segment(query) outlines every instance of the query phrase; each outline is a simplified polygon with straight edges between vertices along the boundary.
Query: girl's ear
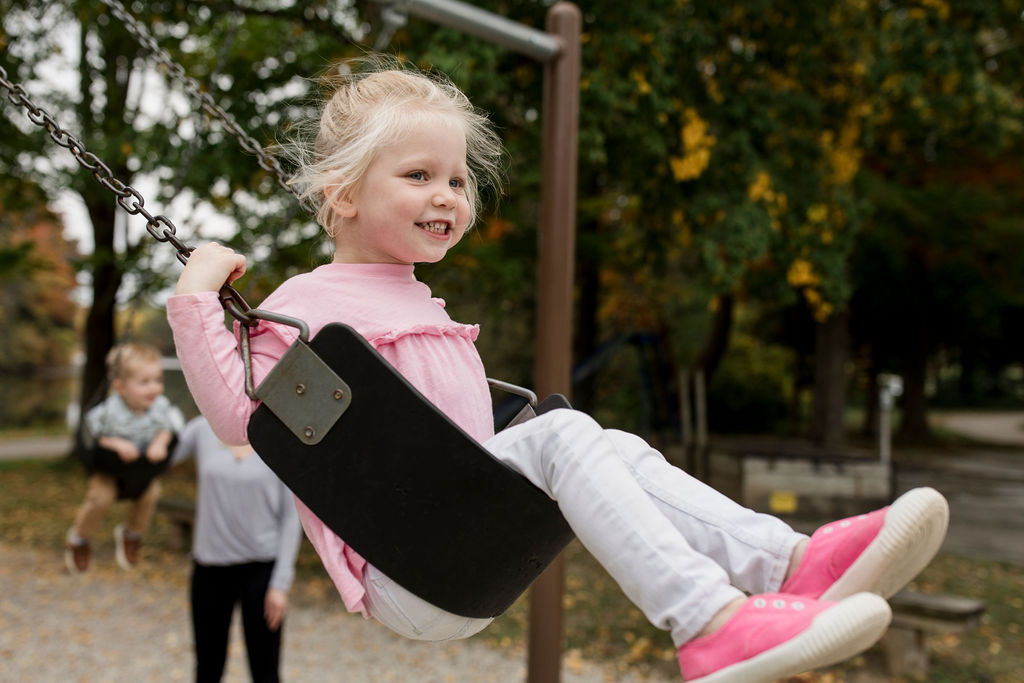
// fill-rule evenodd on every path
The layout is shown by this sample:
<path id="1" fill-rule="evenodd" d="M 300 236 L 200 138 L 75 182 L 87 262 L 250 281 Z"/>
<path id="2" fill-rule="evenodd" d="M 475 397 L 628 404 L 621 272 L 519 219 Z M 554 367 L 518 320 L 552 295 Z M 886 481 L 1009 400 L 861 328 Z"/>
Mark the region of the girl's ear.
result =
<path id="1" fill-rule="evenodd" d="M 340 197 L 336 202 L 335 207 L 336 213 L 341 217 L 350 219 L 355 217 L 357 214 L 357 208 L 354 202 L 349 197 Z"/>
<path id="2" fill-rule="evenodd" d="M 334 211 L 337 216 L 344 218 L 351 218 L 355 217 L 357 213 L 357 209 L 351 195 L 351 191 L 343 194 L 336 194 L 332 201 Z"/>

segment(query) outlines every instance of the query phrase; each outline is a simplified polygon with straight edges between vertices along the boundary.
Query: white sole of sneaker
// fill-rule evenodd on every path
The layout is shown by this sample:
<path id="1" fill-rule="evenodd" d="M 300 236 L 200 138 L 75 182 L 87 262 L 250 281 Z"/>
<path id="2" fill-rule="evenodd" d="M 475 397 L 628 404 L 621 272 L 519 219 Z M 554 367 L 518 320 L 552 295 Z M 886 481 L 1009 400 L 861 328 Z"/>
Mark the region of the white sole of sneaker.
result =
<path id="1" fill-rule="evenodd" d="M 85 570 L 80 570 L 75 563 L 73 551 L 69 548 L 65 548 L 64 553 L 64 559 L 66 567 L 69 573 L 73 575 L 80 575 L 85 573 Z"/>
<path id="2" fill-rule="evenodd" d="M 84 570 L 80 570 L 75 563 L 74 552 L 69 546 L 76 537 L 73 526 L 66 532 L 65 539 L 64 559 L 66 567 L 70 574 L 75 575 L 79 575 L 83 574 L 87 571 L 88 567 Z"/>
<path id="3" fill-rule="evenodd" d="M 891 621 L 892 613 L 888 603 L 877 594 L 859 593 L 846 599 L 818 615 L 803 632 L 770 650 L 688 683 L 770 683 L 778 679 L 840 662 L 856 655 L 871 647 L 884 635 Z"/>
<path id="4" fill-rule="evenodd" d="M 948 503 L 942 495 L 933 488 L 921 487 L 907 492 L 898 498 L 886 513 L 884 524 L 876 537 L 846 571 L 819 599 L 836 601 L 855 593 L 867 591 L 888 598 L 902 588 L 928 564 L 939 550 L 946 535 L 949 519 Z"/>
<path id="5" fill-rule="evenodd" d="M 115 554 L 116 560 L 119 566 L 126 571 L 130 571 L 135 568 L 130 564 L 127 558 L 124 547 L 124 524 L 119 524 L 115 527 L 113 535 L 115 542 Z"/>

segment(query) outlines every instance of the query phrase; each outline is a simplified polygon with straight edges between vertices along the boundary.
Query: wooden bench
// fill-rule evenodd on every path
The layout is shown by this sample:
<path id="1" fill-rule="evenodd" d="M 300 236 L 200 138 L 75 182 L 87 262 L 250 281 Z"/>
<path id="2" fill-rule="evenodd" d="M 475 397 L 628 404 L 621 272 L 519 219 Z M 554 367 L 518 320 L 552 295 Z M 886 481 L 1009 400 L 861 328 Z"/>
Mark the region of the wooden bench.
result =
<path id="1" fill-rule="evenodd" d="M 191 548 L 195 514 L 195 502 L 185 498 L 162 498 L 157 501 L 156 512 L 167 517 L 172 524 L 178 531 L 177 537 L 180 549 L 187 551 Z"/>
<path id="2" fill-rule="evenodd" d="M 985 609 L 985 603 L 981 600 L 961 596 L 944 594 L 927 594 L 908 590 L 904 590 L 889 598 L 894 615 L 890 629 L 882 641 L 888 672 L 893 677 L 913 675 L 927 676 L 929 664 L 925 638 L 929 634 L 961 634 L 971 632 L 977 628 Z"/>

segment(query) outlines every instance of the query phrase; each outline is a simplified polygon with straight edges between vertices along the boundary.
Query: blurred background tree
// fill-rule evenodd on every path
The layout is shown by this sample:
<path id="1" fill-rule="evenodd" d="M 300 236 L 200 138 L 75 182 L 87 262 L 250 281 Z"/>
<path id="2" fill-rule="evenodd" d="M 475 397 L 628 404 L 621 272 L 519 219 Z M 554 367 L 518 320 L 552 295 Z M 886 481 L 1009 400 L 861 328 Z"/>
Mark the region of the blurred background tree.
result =
<path id="1" fill-rule="evenodd" d="M 824 445 L 842 444 L 849 382 L 867 405 L 865 427 L 871 429 L 876 374 L 898 371 L 906 377 L 905 434 L 925 437 L 927 377 L 953 377 L 965 398 L 1020 359 L 1008 337 L 1019 328 L 1022 116 L 1022 15 L 1010 0 L 809 3 L 605 2 L 583 6 L 584 16 L 576 359 L 612 358 L 604 373 L 578 387 L 575 401 L 617 427 L 654 428 L 637 420 L 642 368 L 653 369 L 664 404 L 659 418 L 673 426 L 677 370 L 700 367 L 709 378 L 715 427 L 727 431 L 777 429 L 810 434 Z M 190 242 L 216 235 L 252 256 L 258 265 L 240 286 L 256 302 L 281 279 L 329 259 L 316 229 L 265 173 L 150 60 L 98 2 L 5 0 L 3 63 L 122 177 L 160 185 L 151 203 L 174 219 Z M 450 75 L 498 125 L 510 153 L 507 192 L 444 263 L 418 269 L 458 318 L 484 323 L 479 345 L 492 374 L 530 383 L 539 175 L 541 69 L 531 60 L 414 18 L 390 37 L 386 50 Z M 258 140 L 270 143 L 289 122 L 310 114 L 318 74 L 336 60 L 363 53 L 382 31 L 378 4 L 258 2 L 137 2 L 129 6 L 160 42 Z M 0 123 L 0 157 L 14 175 L 33 179 L 50 195 L 72 187 L 89 209 L 96 246 L 84 269 L 94 300 L 84 337 L 91 370 L 114 338 L 113 311 L 120 302 L 150 298 L 176 276 L 178 264 L 115 215 L 110 197 L 87 176 L 49 149 L 10 106 Z M 540 28 L 548 5 L 528 0 L 482 0 L 473 4 Z M 44 86 L 55 62 L 73 78 L 66 91 Z M 643 353 L 606 355 L 608 341 L 625 339 Z M 57 24 L 77 35 L 77 54 L 50 29 Z M 218 234 L 214 214 L 231 218 Z"/>
<path id="2" fill-rule="evenodd" d="M 9 77 L 24 84 L 34 100 L 108 165 L 116 178 L 143 191 L 152 214 L 164 212 L 176 220 L 175 205 L 185 217 L 176 221 L 186 238 L 200 238 L 204 221 L 221 210 L 235 222 L 228 240 L 260 261 L 272 253 L 277 264 L 248 286 L 254 294 L 265 293 L 294 259 L 308 261 L 311 238 L 317 231 L 233 139 L 184 95 L 184 89 L 156 67 L 148 52 L 100 2 L 4 2 L 3 25 L 4 58 Z M 334 3 L 276 4 L 248 7 L 228 3 L 128 2 L 155 39 L 223 104 L 258 141 L 271 142 L 289 107 L 304 108 L 303 95 L 311 88 L 302 78 L 316 75 L 345 44 L 353 13 L 334 10 Z M 165 289 L 177 274 L 172 248 L 157 248 L 138 221 L 125 220 L 109 192 L 76 166 L 65 151 L 51 145 L 11 106 L 3 120 L 2 158 L 11 175 L 33 179 L 53 198 L 70 191 L 86 212 L 93 249 L 79 272 L 92 294 L 82 333 L 85 361 L 80 392 L 83 405 L 93 396 L 105 377 L 103 359 L 117 337 L 115 309 L 129 302 L 136 306 Z"/>
<path id="3" fill-rule="evenodd" d="M 76 336 L 75 323 L 77 307 L 70 296 L 76 284 L 72 264 L 77 260 L 76 248 L 63 237 L 60 220 L 45 208 L 45 197 L 38 186 L 23 183 L 11 178 L 2 178 L 0 196 L 5 198 L 0 208 L 0 322 L 0 370 L 7 374 L 27 371 L 39 367 L 54 368 L 68 364 Z"/>

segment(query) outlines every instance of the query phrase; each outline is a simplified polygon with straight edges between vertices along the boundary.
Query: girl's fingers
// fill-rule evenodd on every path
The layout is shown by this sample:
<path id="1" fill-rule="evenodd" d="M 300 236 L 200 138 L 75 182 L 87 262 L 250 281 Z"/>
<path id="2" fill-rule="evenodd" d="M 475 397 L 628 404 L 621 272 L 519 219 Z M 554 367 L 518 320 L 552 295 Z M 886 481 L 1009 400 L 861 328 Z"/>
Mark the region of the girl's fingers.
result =
<path id="1" fill-rule="evenodd" d="M 233 282 L 246 273 L 246 258 L 231 249 L 212 242 L 194 250 L 190 256 L 176 287 L 176 294 L 188 294 L 219 290 L 224 284 Z"/>

